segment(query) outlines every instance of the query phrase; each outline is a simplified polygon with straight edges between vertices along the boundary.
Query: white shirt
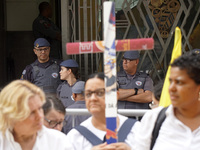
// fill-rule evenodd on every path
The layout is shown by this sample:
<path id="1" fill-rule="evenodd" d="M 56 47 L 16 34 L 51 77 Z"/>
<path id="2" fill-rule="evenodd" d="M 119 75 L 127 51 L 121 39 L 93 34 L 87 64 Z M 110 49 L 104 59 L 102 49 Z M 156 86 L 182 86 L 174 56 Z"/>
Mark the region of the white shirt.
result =
<path id="1" fill-rule="evenodd" d="M 36 141 L 32 150 L 71 150 L 71 146 L 66 143 L 67 139 L 65 134 L 61 133 L 61 132 L 54 129 L 49 129 L 44 126 L 43 126 L 41 130 L 39 131 L 37 136 Z M 8 129 L 5 134 L 5 136 L 4 137 L 0 131 L 0 150 L 22 150 L 20 144 L 15 141 L 14 142 L 14 138 L 12 134 Z"/>
<path id="2" fill-rule="evenodd" d="M 196 150 L 200 149 L 200 127 L 195 130 L 192 132 L 190 128 L 185 125 L 179 120 L 175 117 L 174 112 L 173 106 L 171 104 L 168 109 L 166 111 L 166 118 L 161 127 L 157 139 L 153 148 L 153 150 Z M 150 148 L 152 132 L 154 127 L 154 124 L 157 118 L 158 114 L 162 108 L 163 107 L 159 107 L 155 109 L 146 113 L 141 121 L 141 122 L 140 126 L 136 126 L 138 127 L 135 137 L 136 146 L 135 150 L 149 150 Z"/>
<path id="3" fill-rule="evenodd" d="M 67 135 L 68 141 L 71 145 L 74 148 L 70 150 L 90 150 L 93 146 L 86 138 L 75 129 L 72 129 Z M 104 137 L 106 133 L 106 131 L 103 131 L 98 129 L 93 126 L 92 121 L 92 117 L 89 118 L 80 124 L 88 129 L 100 139 L 103 141 Z M 130 132 L 125 140 L 125 144 L 126 142 L 131 148 L 135 142 L 133 142 L 135 132 L 134 127 L 137 126 L 138 122 L 136 122 L 130 131 Z M 119 132 L 119 129 L 125 121 L 125 120 L 129 118 L 126 117 L 121 115 L 118 115 L 120 121 L 118 130 Z"/>

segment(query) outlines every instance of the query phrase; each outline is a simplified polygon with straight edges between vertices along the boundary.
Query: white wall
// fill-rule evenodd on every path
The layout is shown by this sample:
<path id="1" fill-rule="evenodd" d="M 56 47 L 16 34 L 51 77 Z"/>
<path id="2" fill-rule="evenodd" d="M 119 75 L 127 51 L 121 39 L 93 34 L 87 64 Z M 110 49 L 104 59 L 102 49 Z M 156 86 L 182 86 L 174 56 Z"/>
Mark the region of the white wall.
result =
<path id="1" fill-rule="evenodd" d="M 45 1 L 49 1 L 47 0 L 6 0 L 6 5 L 7 23 L 7 31 L 31 31 L 32 29 L 32 24 L 33 20 L 37 17 L 39 13 L 38 6 L 40 2 Z"/>

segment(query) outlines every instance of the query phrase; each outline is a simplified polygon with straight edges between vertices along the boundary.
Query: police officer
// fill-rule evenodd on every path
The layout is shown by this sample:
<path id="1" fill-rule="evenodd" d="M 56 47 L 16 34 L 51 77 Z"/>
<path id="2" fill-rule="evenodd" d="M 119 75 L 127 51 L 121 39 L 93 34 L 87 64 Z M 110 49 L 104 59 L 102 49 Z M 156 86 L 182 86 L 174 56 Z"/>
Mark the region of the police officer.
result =
<path id="1" fill-rule="evenodd" d="M 33 30 L 33 32 L 35 39 L 40 38 L 46 38 L 49 42 L 51 45 L 51 50 L 50 57 L 57 58 L 57 59 L 61 59 L 61 32 L 59 28 L 49 19 L 52 18 L 52 9 L 51 5 L 47 2 L 41 2 L 39 5 L 39 10 L 40 14 L 39 15 L 34 21 L 32 26 Z"/>
<path id="2" fill-rule="evenodd" d="M 84 94 L 84 92 L 85 82 L 83 81 L 78 81 L 72 88 L 72 96 L 75 102 L 76 103 L 74 103 L 67 108 L 71 109 L 84 109 L 84 108 L 86 109 Z M 73 119 L 71 115 L 67 115 L 66 113 L 65 120 L 68 123 L 64 126 L 63 127 L 63 131 L 66 135 L 72 128 L 72 125 Z M 92 115 L 76 115 L 78 116 L 74 116 L 74 126 L 76 126 L 80 125 L 80 123 L 84 121 Z"/>
<path id="3" fill-rule="evenodd" d="M 69 59 L 62 62 L 61 61 L 60 67 L 61 65 L 60 78 L 61 80 L 65 80 L 58 86 L 57 91 L 57 95 L 58 97 L 62 102 L 65 107 L 66 108 L 74 103 L 74 101 L 71 96 L 72 96 L 72 88 L 77 81 L 79 81 L 79 74 L 78 69 L 79 65 L 78 64 L 75 60 L 71 59 Z"/>
<path id="4" fill-rule="evenodd" d="M 137 51 L 128 51 L 124 53 L 123 60 L 123 71 L 119 72 L 117 77 L 117 81 L 119 86 L 119 93 L 118 108 L 123 109 L 147 109 L 149 108 L 149 104 L 152 100 L 153 82 L 151 78 L 145 73 L 138 72 L 137 70 L 137 66 L 139 62 L 139 52 Z"/>
<path id="5" fill-rule="evenodd" d="M 60 68 L 59 63 L 61 63 L 54 59 L 49 57 L 50 49 L 50 44 L 46 39 L 42 38 L 38 38 L 34 43 L 34 48 L 33 50 L 37 57 L 37 60 L 33 63 L 27 66 L 26 67 L 22 74 L 21 79 L 28 80 L 41 88 L 42 88 L 45 93 L 56 93 L 56 90 L 61 81 L 59 77 L 59 72 Z"/>

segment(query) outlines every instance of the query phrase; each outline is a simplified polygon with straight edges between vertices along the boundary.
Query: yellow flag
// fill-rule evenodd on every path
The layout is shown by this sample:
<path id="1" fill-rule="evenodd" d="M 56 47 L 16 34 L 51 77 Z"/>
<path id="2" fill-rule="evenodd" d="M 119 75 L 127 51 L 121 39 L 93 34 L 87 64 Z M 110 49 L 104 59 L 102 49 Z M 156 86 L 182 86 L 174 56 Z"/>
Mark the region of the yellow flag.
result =
<path id="1" fill-rule="evenodd" d="M 168 90 L 169 88 L 170 82 L 169 84 L 169 79 L 171 66 L 169 66 L 167 72 L 164 83 L 161 95 L 159 106 L 161 106 L 166 107 L 170 105 L 171 103 L 169 92 Z M 181 45 L 182 41 L 181 43 L 182 36 L 181 35 L 181 31 L 179 27 L 176 27 L 175 32 L 174 46 L 171 58 L 170 64 L 177 58 L 180 56 L 181 56 L 182 52 Z"/>

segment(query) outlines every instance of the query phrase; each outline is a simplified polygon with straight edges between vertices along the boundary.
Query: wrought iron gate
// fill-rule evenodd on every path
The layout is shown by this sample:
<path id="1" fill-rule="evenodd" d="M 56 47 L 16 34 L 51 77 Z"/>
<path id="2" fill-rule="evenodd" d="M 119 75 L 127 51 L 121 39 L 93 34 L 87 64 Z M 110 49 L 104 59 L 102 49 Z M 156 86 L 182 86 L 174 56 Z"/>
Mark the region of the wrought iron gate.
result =
<path id="1" fill-rule="evenodd" d="M 117 26 L 116 35 L 117 39 L 142 38 L 153 37 L 155 41 L 155 48 L 150 51 L 141 51 L 140 63 L 138 68 L 140 71 L 144 71 L 150 74 L 154 81 L 160 80 L 164 77 L 170 61 L 174 38 L 174 31 L 176 26 L 179 26 L 182 32 L 182 51 L 185 52 L 193 49 L 194 48 L 200 48 L 198 44 L 194 44 L 194 38 L 198 31 L 193 30 L 198 25 L 200 18 L 200 0 L 113 0 L 116 4 L 116 28 Z M 69 0 L 68 8 L 70 29 L 69 36 L 69 40 L 70 42 L 102 40 L 103 31 L 102 26 L 102 8 L 104 0 Z M 80 72 L 83 79 L 87 78 L 88 74 L 103 70 L 102 60 L 103 54 L 83 54 L 81 55 L 74 55 L 73 58 L 77 60 L 80 65 Z M 118 53 L 118 64 L 120 64 L 122 53 Z"/>

